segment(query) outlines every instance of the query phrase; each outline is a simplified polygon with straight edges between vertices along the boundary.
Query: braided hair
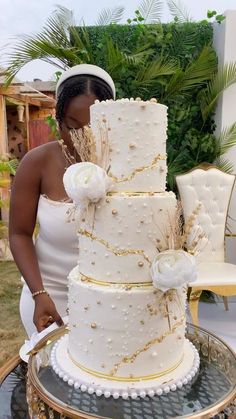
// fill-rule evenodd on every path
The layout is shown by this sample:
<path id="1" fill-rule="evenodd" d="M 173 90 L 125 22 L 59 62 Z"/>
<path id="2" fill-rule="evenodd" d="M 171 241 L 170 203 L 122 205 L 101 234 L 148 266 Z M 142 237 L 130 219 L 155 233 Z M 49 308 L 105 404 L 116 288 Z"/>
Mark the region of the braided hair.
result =
<path id="1" fill-rule="evenodd" d="M 63 82 L 59 88 L 58 94 L 58 98 L 56 106 L 56 118 L 60 127 L 62 123 L 68 105 L 71 99 L 77 96 L 85 94 L 94 94 L 100 101 L 114 98 L 112 90 L 110 86 L 103 80 L 95 76 L 91 75 L 79 75 L 71 77 Z"/>

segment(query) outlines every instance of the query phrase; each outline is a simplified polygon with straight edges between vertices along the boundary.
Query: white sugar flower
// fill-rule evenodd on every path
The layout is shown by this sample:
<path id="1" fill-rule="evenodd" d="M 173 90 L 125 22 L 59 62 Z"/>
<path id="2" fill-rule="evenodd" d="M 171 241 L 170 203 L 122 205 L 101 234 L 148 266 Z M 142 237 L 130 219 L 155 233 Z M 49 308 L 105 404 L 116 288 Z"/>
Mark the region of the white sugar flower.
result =
<path id="1" fill-rule="evenodd" d="M 165 292 L 170 289 L 175 289 L 180 287 L 187 283 L 194 281 L 197 277 L 196 262 L 194 257 L 188 253 L 182 250 L 168 250 L 159 253 L 153 262 L 151 268 L 151 275 L 153 282 L 153 286 Z"/>
<path id="2" fill-rule="evenodd" d="M 100 199 L 105 197 L 110 188 L 112 183 L 105 170 L 99 166 L 90 162 L 80 162 L 72 165 L 68 167 L 63 177 L 63 181 L 65 189 L 69 197 L 81 208 L 86 208 L 90 202 L 95 203 L 99 201 Z"/>

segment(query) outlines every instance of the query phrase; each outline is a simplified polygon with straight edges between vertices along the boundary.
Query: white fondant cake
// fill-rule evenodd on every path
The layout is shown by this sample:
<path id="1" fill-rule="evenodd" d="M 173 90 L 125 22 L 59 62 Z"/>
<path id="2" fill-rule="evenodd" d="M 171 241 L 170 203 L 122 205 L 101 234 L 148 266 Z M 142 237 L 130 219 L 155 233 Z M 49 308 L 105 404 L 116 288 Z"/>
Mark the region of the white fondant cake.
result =
<path id="1" fill-rule="evenodd" d="M 137 101 L 126 99 L 114 101 L 106 101 L 91 106 L 91 127 L 96 140 L 98 160 L 102 158 L 101 153 L 101 132 L 106 128 L 108 129 L 109 143 L 109 161 L 110 167 L 109 174 L 114 180 L 113 191 L 154 192 L 161 192 L 165 191 L 167 170 L 166 155 L 167 123 L 167 106 L 151 102 Z"/>
<path id="2" fill-rule="evenodd" d="M 69 275 L 69 336 L 61 340 L 54 349 L 52 359 L 54 369 L 66 381 L 78 388 L 101 395 L 117 397 L 133 397 L 160 394 L 180 387 L 191 379 L 197 371 L 199 360 L 196 350 L 185 338 L 185 317 L 186 285 L 164 292 L 154 286 L 152 281 L 151 266 L 160 250 L 166 250 L 171 227 L 170 222 L 176 212 L 176 200 L 173 192 L 165 192 L 166 174 L 166 146 L 167 106 L 157 104 L 155 100 L 147 102 L 124 99 L 116 101 L 97 102 L 91 108 L 91 127 L 96 143 L 98 162 L 104 161 L 109 177 L 114 182 L 105 197 L 85 208 L 81 217 L 78 234 L 79 238 L 79 251 L 78 264 Z M 86 192 L 93 174 L 90 164 L 88 171 L 83 176 Z M 105 141 L 108 146 L 106 159 L 101 155 Z M 166 259 L 173 263 L 171 255 L 167 254 Z"/>

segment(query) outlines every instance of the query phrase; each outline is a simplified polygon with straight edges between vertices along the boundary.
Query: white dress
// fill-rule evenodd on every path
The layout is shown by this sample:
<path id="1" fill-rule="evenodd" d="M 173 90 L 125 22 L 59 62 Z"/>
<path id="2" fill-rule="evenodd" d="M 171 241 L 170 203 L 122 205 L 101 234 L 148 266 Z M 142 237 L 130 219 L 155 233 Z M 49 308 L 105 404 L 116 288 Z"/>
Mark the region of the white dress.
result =
<path id="1" fill-rule="evenodd" d="M 54 201 L 42 195 L 41 194 L 38 205 L 37 220 L 39 224 L 39 233 L 36 239 L 35 244 L 36 251 L 44 288 L 46 289 L 54 302 L 59 313 L 62 317 L 66 315 L 68 286 L 68 275 L 72 268 L 77 264 L 78 254 L 78 238 L 76 233 L 77 227 L 77 223 L 69 213 L 73 213 L 73 203 Z M 37 330 L 33 322 L 34 304 L 29 287 L 24 283 L 20 301 L 20 311 L 21 319 L 28 335 L 30 336 Z"/>

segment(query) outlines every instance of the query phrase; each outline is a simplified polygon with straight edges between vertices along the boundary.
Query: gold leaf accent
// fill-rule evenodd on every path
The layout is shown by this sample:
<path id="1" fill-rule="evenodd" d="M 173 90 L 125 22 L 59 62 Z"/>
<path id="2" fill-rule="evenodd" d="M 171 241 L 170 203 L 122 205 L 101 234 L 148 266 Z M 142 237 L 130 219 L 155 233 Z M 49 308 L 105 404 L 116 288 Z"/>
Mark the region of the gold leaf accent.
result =
<path id="1" fill-rule="evenodd" d="M 124 250 L 118 249 L 112 246 L 106 241 L 105 240 L 94 235 L 90 232 L 86 230 L 80 229 L 79 230 L 79 234 L 98 242 L 106 247 L 106 248 L 117 256 L 137 255 L 142 255 L 143 257 L 149 264 L 151 267 L 151 261 L 147 255 L 145 254 L 144 250 L 138 249 L 130 249 Z"/>
<path id="2" fill-rule="evenodd" d="M 145 172 L 143 171 L 149 170 L 153 168 L 157 165 L 158 161 L 162 160 L 166 160 L 166 156 L 159 154 L 153 159 L 153 160 L 151 164 L 147 166 L 143 166 L 134 170 L 131 174 L 124 178 L 119 179 L 119 178 L 115 176 L 110 172 L 109 175 L 115 183 L 120 183 L 132 180 L 135 176 L 138 173 Z"/>
<path id="3" fill-rule="evenodd" d="M 166 337 L 171 335 L 175 332 L 178 327 L 182 326 L 182 325 L 185 320 L 185 316 L 183 316 L 180 321 L 174 324 L 171 329 L 170 329 L 165 332 L 161 336 L 157 337 L 146 343 L 144 347 L 136 350 L 135 353 L 129 356 L 125 356 L 119 363 L 116 363 L 110 373 L 111 375 L 115 375 L 121 365 L 127 363 L 133 363 L 140 354 L 146 351 L 152 346 L 157 343 L 161 343 Z"/>

